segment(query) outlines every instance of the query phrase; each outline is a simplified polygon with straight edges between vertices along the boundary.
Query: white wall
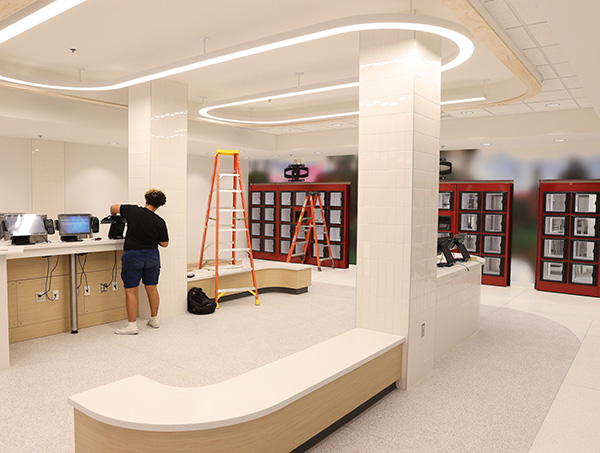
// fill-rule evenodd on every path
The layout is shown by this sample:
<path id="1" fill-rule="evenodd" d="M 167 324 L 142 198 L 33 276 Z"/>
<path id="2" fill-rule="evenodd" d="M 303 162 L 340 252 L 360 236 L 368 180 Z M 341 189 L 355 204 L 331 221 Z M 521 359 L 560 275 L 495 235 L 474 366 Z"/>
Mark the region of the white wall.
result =
<path id="1" fill-rule="evenodd" d="M 23 212 L 27 213 L 31 212 L 31 164 L 30 139 L 0 137 L 0 213 L 11 212 Z"/>

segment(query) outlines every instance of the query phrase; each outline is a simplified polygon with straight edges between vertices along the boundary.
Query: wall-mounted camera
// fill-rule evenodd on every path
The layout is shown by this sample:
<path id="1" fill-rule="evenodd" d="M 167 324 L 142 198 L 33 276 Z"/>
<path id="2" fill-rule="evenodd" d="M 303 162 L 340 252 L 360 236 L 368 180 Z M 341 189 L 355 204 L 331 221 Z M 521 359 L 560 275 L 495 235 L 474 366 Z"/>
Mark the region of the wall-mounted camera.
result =
<path id="1" fill-rule="evenodd" d="M 307 178 L 309 174 L 309 169 L 305 166 L 298 160 L 295 160 L 294 164 L 288 165 L 284 170 L 284 177 L 290 182 L 300 182 L 304 181 L 304 178 Z"/>
<path id="2" fill-rule="evenodd" d="M 445 180 L 447 175 L 450 175 L 452 172 L 452 163 L 447 161 L 446 158 L 444 158 L 440 157 L 439 162 L 439 179 L 441 180 Z"/>

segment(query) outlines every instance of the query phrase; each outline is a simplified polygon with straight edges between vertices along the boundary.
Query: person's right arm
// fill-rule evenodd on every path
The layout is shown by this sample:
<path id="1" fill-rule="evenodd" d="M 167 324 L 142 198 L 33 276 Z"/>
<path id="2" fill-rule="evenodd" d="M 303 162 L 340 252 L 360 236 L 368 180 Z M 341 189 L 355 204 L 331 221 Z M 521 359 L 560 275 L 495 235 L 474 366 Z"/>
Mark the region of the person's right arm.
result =
<path id="1" fill-rule="evenodd" d="M 165 241 L 165 242 L 158 241 L 158 245 L 162 247 L 167 247 L 169 243 L 169 241 Z"/>

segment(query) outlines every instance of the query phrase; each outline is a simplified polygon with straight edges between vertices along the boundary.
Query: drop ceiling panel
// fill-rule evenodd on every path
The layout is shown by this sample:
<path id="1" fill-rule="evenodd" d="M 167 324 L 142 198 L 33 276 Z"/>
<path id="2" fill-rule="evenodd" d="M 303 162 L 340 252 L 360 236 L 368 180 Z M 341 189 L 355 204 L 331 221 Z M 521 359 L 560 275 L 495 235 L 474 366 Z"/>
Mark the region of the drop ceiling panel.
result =
<path id="1" fill-rule="evenodd" d="M 520 49 L 535 48 L 536 44 L 522 27 L 518 27 L 516 28 L 511 28 L 506 30 L 506 31 L 510 37 Z"/>
<path id="2" fill-rule="evenodd" d="M 570 99 L 568 100 L 564 100 L 559 102 L 560 105 L 555 107 L 545 107 L 550 102 L 538 102 L 528 103 L 527 105 L 531 108 L 537 112 L 560 110 L 573 109 L 578 108 L 577 104 L 574 100 Z"/>
<path id="3" fill-rule="evenodd" d="M 494 17 L 503 28 L 517 27 L 521 25 L 517 18 L 503 0 L 489 0 L 484 2 L 484 5 L 487 9 Z"/>
<path id="4" fill-rule="evenodd" d="M 542 92 L 549 91 L 553 91 L 562 90 L 565 88 L 561 79 L 547 79 L 542 82 Z"/>
<path id="5" fill-rule="evenodd" d="M 562 100 L 571 99 L 571 96 L 567 90 L 563 89 L 564 90 L 550 91 L 542 92 L 535 96 L 525 101 L 526 103 L 545 102 L 550 102 Z"/>
<path id="6" fill-rule="evenodd" d="M 567 87 L 571 89 L 574 88 L 579 88 L 581 87 L 581 83 L 578 77 L 574 76 L 570 77 L 566 77 L 562 79 L 566 86 Z"/>
<path id="7" fill-rule="evenodd" d="M 560 77 L 567 77 L 574 76 L 576 75 L 571 67 L 572 66 L 568 63 L 561 63 L 554 65 L 554 66 Z"/>
<path id="8" fill-rule="evenodd" d="M 574 99 L 584 98 L 587 97 L 585 92 L 583 88 L 572 88 L 574 89 L 570 89 L 570 91 Z"/>
<path id="9" fill-rule="evenodd" d="M 536 1 L 528 0 L 506 0 L 507 4 L 511 5 L 517 12 L 518 15 L 525 24 L 535 24 L 546 20 L 544 15 L 542 11 Z"/>
<path id="10" fill-rule="evenodd" d="M 499 106 L 489 107 L 485 108 L 486 111 L 495 115 L 503 115 L 525 113 L 529 113 L 533 110 L 524 103 L 514 103 L 516 104 L 511 104 Z"/>
<path id="11" fill-rule="evenodd" d="M 529 24 L 528 29 L 539 46 L 547 46 L 559 44 L 558 43 L 556 38 L 553 34 L 549 26 L 546 22 L 530 25 Z"/>
<path id="12" fill-rule="evenodd" d="M 563 62 L 568 61 L 564 54 L 560 46 L 558 45 L 552 45 L 550 46 L 546 46 L 542 47 L 542 51 L 544 52 L 550 63 L 554 63 L 554 64 Z"/>
<path id="13" fill-rule="evenodd" d="M 468 118 L 481 117 L 492 116 L 492 114 L 483 109 L 475 109 L 473 108 L 468 110 L 462 111 L 450 111 L 446 113 L 448 113 L 452 116 L 456 118 L 461 118 L 463 119 Z M 472 112 L 474 112 L 470 114 L 462 113 L 468 111 Z"/>
<path id="14" fill-rule="evenodd" d="M 538 48 L 534 48 L 530 49 L 527 49 L 523 50 L 523 52 L 525 56 L 532 64 L 536 65 L 540 65 L 547 64 L 547 60 L 546 59 Z"/>
<path id="15" fill-rule="evenodd" d="M 540 73 L 545 81 L 547 79 L 557 78 L 557 74 L 554 72 L 553 68 L 549 65 L 539 65 L 541 66 L 536 66 L 536 68 Z"/>

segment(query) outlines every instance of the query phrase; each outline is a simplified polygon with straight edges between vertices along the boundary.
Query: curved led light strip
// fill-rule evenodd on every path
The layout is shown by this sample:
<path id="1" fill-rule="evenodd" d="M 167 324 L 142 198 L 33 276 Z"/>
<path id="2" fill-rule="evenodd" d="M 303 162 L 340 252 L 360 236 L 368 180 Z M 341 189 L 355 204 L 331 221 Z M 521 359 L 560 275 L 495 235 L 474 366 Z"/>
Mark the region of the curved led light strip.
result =
<path id="1" fill-rule="evenodd" d="M 349 88 L 354 88 L 359 86 L 359 82 L 349 82 L 340 84 L 278 94 L 266 95 L 256 98 L 234 101 L 222 104 L 205 107 L 197 111 L 201 116 L 207 118 L 220 122 L 254 125 L 279 125 L 310 121 L 314 121 L 352 116 L 357 116 L 359 112 L 355 111 L 308 117 L 304 117 L 284 120 L 272 121 L 239 120 L 220 117 L 210 113 L 213 110 L 248 104 L 258 102 L 312 94 Z M 473 102 L 487 100 L 484 96 L 471 98 L 442 101 L 439 105 L 444 105 Z"/>
<path id="2" fill-rule="evenodd" d="M 241 58 L 341 34 L 352 32 L 374 30 L 408 30 L 432 33 L 449 39 L 458 46 L 459 51 L 454 59 L 442 66 L 441 70 L 445 71 L 460 65 L 470 57 L 474 50 L 474 45 L 465 29 L 457 24 L 440 19 L 413 15 L 377 15 L 353 17 L 327 22 L 236 46 L 209 54 L 184 60 L 125 78 L 118 79 L 104 84 L 90 84 L 60 85 L 39 82 L 1 75 L 0 80 L 42 88 L 78 91 L 103 91 L 119 89 L 205 67 Z"/>

